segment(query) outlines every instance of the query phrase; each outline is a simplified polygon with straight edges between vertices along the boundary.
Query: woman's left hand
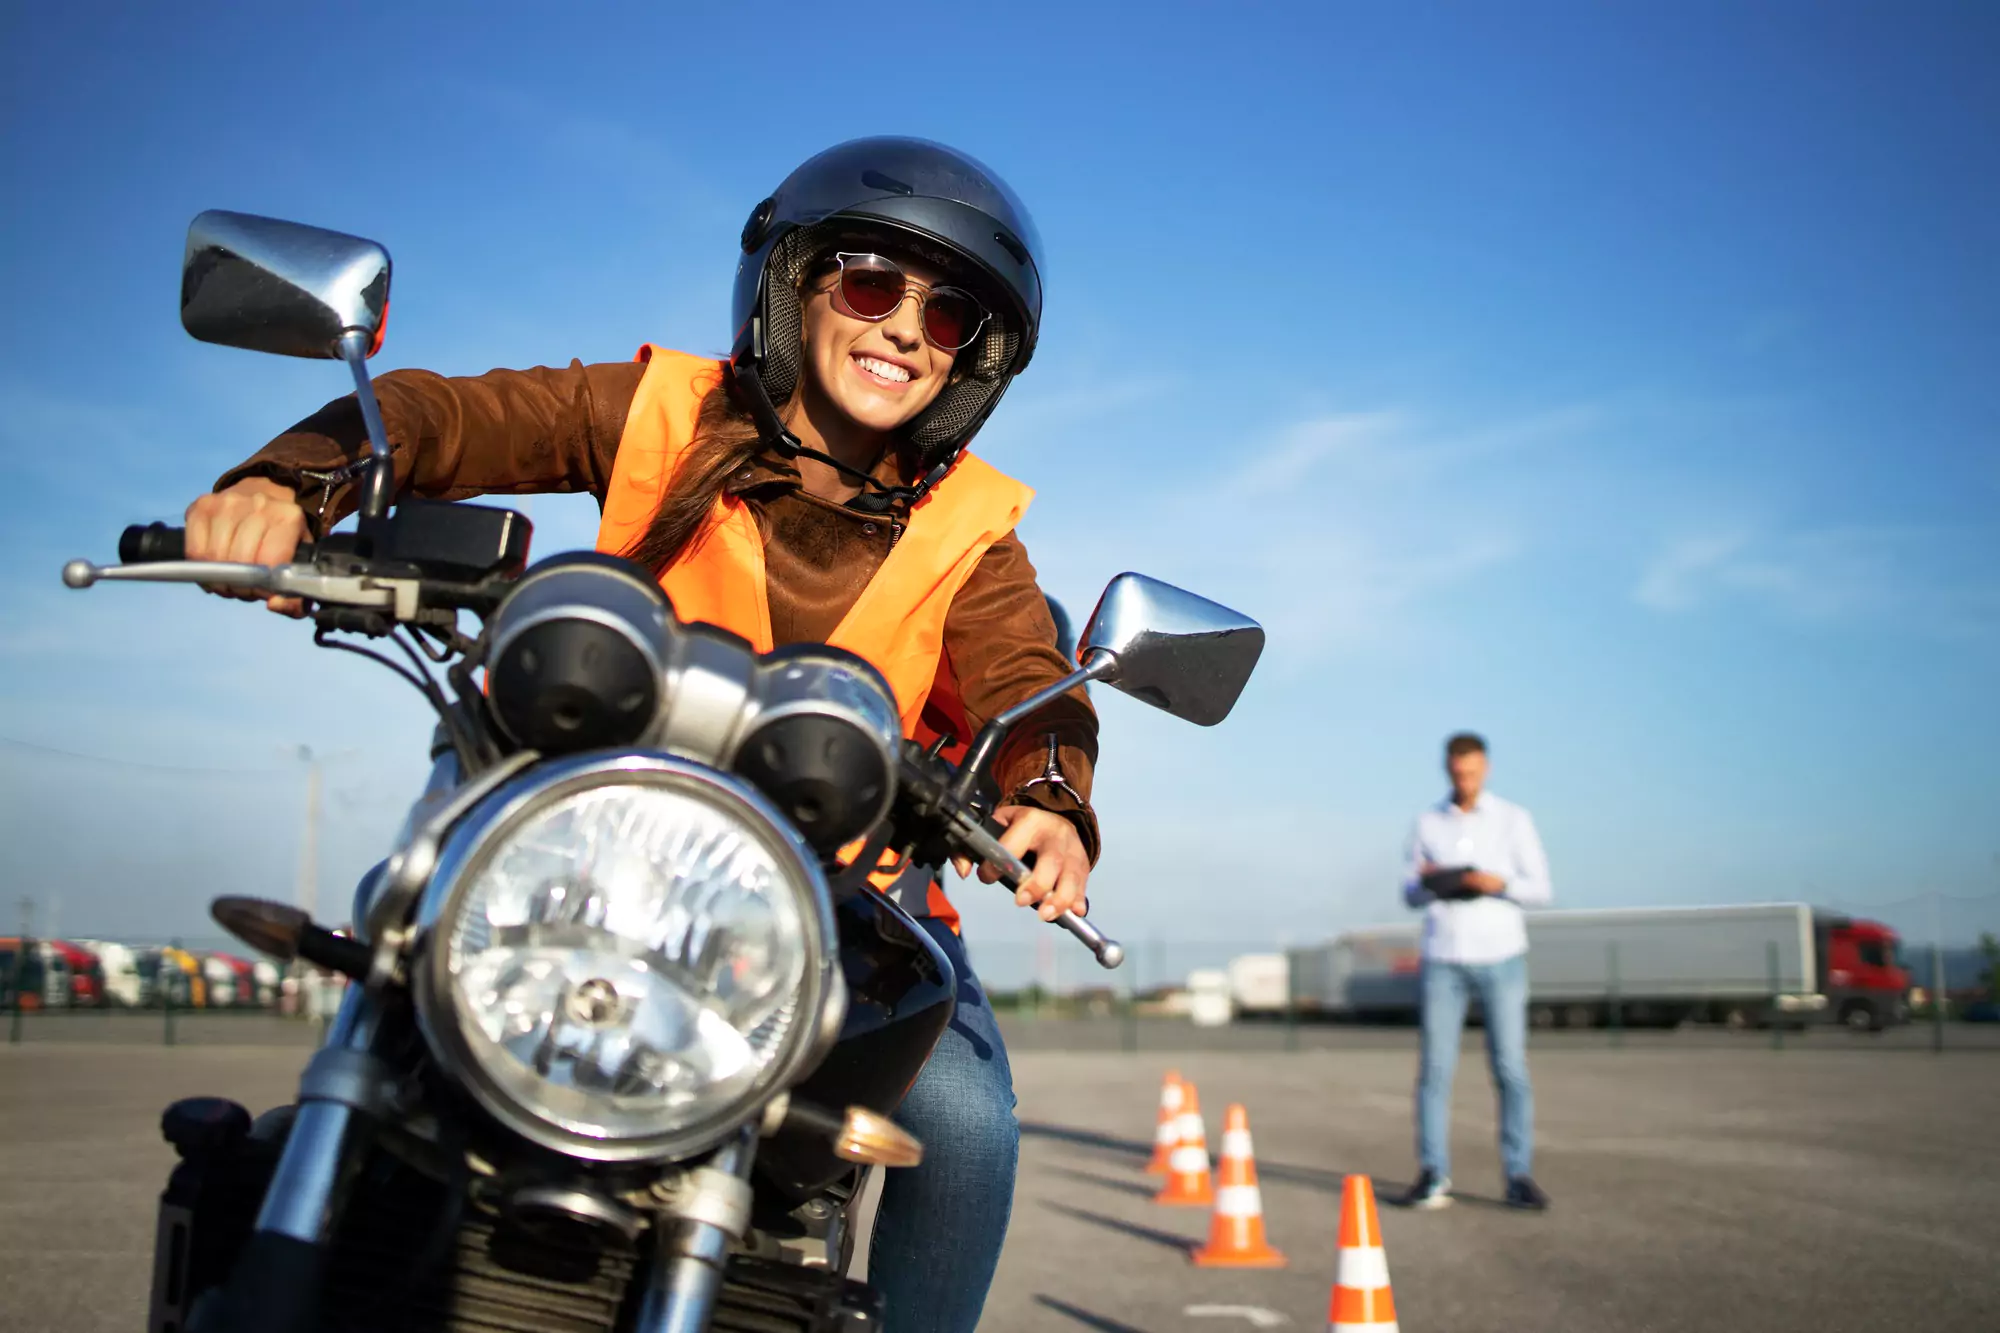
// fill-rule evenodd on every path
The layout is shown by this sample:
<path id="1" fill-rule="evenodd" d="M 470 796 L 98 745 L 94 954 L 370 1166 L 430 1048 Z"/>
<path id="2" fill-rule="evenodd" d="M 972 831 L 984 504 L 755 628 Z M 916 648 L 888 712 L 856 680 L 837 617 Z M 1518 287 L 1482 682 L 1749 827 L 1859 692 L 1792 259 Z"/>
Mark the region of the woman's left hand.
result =
<path id="1" fill-rule="evenodd" d="M 1030 877 L 1017 891 L 1016 902 L 1022 906 L 1036 906 L 1040 918 L 1050 922 L 1067 910 L 1082 915 L 1090 868 L 1089 857 L 1073 823 L 1063 816 L 1031 806 L 1002 806 L 993 813 L 993 819 L 1006 828 L 999 841 L 1019 859 L 1032 853 L 1035 861 Z M 1000 875 L 990 864 L 979 865 L 978 876 L 983 883 L 996 883 Z M 961 876 L 971 873 L 970 860 L 961 857 L 954 862 Z"/>

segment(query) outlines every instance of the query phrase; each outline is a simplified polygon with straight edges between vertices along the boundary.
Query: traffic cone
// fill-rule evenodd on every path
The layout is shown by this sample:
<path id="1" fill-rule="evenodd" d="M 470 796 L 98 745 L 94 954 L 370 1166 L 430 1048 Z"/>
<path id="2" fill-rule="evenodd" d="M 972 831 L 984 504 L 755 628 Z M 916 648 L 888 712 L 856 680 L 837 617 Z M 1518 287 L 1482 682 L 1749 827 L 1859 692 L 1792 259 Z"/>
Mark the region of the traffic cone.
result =
<path id="1" fill-rule="evenodd" d="M 1174 1206 L 1210 1206 L 1214 1201 L 1204 1124 L 1199 1107 L 1197 1088 L 1192 1082 L 1183 1082 L 1184 1100 L 1178 1119 L 1177 1142 L 1170 1155 L 1166 1182 L 1155 1198 L 1156 1203 Z"/>
<path id="2" fill-rule="evenodd" d="M 1201 1266 L 1269 1268 L 1286 1266 L 1286 1258 L 1267 1243 L 1246 1110 L 1238 1103 L 1227 1108 L 1219 1168 L 1220 1179 L 1208 1244 L 1191 1255 L 1194 1263 Z"/>
<path id="3" fill-rule="evenodd" d="M 1178 1072 L 1170 1070 L 1166 1074 L 1161 1090 L 1153 1155 L 1145 1169 L 1147 1174 L 1162 1175 L 1167 1173 L 1172 1152 L 1178 1141 L 1179 1117 L 1184 1101 L 1184 1091 Z"/>
<path id="4" fill-rule="evenodd" d="M 1330 1301 L 1327 1333 L 1397 1333 L 1397 1324 L 1372 1183 L 1366 1175 L 1349 1174 L 1344 1181 L 1336 1278 Z"/>

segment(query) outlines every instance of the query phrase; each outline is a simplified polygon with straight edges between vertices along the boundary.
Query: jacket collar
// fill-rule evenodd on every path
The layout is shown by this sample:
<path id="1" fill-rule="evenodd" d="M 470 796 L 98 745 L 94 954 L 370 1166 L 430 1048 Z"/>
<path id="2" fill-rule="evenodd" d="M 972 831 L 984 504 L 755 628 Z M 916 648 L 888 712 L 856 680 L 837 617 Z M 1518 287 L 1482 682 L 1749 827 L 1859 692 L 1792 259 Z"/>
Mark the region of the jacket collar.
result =
<path id="1" fill-rule="evenodd" d="M 801 490 L 801 477 L 796 461 L 783 458 L 767 448 L 759 451 L 747 464 L 737 470 L 724 485 L 724 493 L 733 498 L 755 493 L 773 495 Z M 916 478 L 907 465 L 902 449 L 891 449 L 886 452 L 871 474 L 879 481 L 890 486 L 911 484 Z M 899 500 L 892 511 L 901 514 L 908 506 Z"/>

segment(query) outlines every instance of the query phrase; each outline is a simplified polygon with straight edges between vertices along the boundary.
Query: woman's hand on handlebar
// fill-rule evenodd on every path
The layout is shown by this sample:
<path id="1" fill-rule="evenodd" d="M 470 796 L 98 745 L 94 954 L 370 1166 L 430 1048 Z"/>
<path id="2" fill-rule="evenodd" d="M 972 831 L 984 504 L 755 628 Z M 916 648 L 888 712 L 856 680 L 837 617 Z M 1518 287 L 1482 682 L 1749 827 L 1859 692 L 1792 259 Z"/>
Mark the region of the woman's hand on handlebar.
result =
<path id="1" fill-rule="evenodd" d="M 250 478 L 196 500 L 185 512 L 185 556 L 189 561 L 219 561 L 266 565 L 289 564 L 298 546 L 310 536 L 305 512 L 291 489 L 265 478 Z M 294 617 L 303 615 L 303 605 L 298 598 L 272 597 L 263 599 L 268 610 Z M 255 593 L 208 589 L 221 595 L 246 600 L 259 600 Z"/>
<path id="2" fill-rule="evenodd" d="M 1066 911 L 1082 912 L 1091 867 L 1088 854 L 1073 823 L 1065 817 L 1036 807 L 1002 806 L 993 813 L 992 819 L 1006 828 L 999 841 L 1018 858 L 1034 857 L 1030 878 L 1017 889 L 1016 902 L 1022 906 L 1035 906 L 1042 920 L 1051 921 Z M 983 883 L 996 883 L 1000 875 L 991 865 L 980 865 L 977 874 Z M 970 873 L 970 862 L 962 858 L 955 862 L 961 876 Z"/>

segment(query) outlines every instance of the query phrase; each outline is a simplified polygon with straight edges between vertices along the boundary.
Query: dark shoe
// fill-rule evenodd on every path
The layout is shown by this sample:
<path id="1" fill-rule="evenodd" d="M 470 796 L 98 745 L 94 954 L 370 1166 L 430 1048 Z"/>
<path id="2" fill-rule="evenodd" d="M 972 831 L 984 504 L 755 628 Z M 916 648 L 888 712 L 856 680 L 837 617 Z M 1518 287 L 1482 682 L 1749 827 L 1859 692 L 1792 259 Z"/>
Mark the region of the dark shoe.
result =
<path id="1" fill-rule="evenodd" d="M 1507 1183 L 1504 1202 L 1511 1208 L 1535 1211 L 1545 1211 L 1549 1206 L 1550 1198 L 1529 1176 L 1511 1178 Z"/>
<path id="2" fill-rule="evenodd" d="M 1424 1169 L 1409 1189 L 1389 1201 L 1395 1206 L 1414 1209 L 1433 1210 L 1448 1206 L 1451 1201 L 1450 1193 L 1451 1183 L 1448 1177 L 1443 1177 L 1428 1169 Z"/>

